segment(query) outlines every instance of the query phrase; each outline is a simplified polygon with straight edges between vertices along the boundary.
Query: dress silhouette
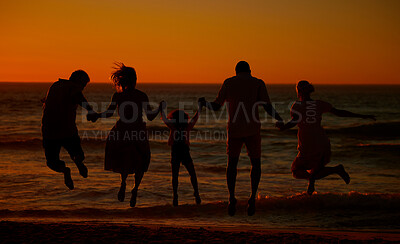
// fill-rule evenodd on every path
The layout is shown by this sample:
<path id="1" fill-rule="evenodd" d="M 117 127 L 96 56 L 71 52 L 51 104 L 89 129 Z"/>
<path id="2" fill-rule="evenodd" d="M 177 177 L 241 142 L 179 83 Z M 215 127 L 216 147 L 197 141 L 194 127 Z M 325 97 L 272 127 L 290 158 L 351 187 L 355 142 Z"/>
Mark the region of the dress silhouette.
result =
<path id="1" fill-rule="evenodd" d="M 340 110 L 335 108 L 329 103 L 319 100 L 312 100 L 310 94 L 314 91 L 314 87 L 307 81 L 302 80 L 298 83 L 296 88 L 299 100 L 293 103 L 290 113 L 293 120 L 282 126 L 277 126 L 282 130 L 288 129 L 298 125 L 298 154 L 292 164 L 291 169 L 294 178 L 301 179 L 305 179 L 309 180 L 309 184 L 307 192 L 311 195 L 315 189 L 315 180 L 321 179 L 332 174 L 338 174 L 344 180 L 347 185 L 350 181 L 350 177 L 341 164 L 334 167 L 325 167 L 330 162 L 331 154 L 331 146 L 330 141 L 321 125 L 322 115 L 328 112 L 340 117 L 354 117 L 368 119 L 376 119 L 371 115 L 363 115 L 354 113 L 344 110 Z"/>
<path id="2" fill-rule="evenodd" d="M 122 202 L 125 198 L 126 180 L 129 174 L 135 174 L 135 185 L 131 192 L 130 206 L 135 208 L 138 189 L 144 174 L 148 170 L 151 155 L 146 124 L 143 120 L 143 111 L 149 121 L 153 120 L 160 111 L 157 109 L 153 111 L 150 106 L 148 96 L 143 92 L 135 88 L 137 79 L 135 68 L 128 67 L 121 63 L 117 65 L 116 69 L 111 78 L 117 90 L 112 97 L 112 101 L 105 112 L 96 115 L 92 118 L 88 116 L 88 119 L 96 120 L 101 117 L 111 117 L 117 109 L 119 119 L 109 133 L 106 141 L 104 169 L 121 174 L 121 185 L 118 194 L 118 200 Z"/>

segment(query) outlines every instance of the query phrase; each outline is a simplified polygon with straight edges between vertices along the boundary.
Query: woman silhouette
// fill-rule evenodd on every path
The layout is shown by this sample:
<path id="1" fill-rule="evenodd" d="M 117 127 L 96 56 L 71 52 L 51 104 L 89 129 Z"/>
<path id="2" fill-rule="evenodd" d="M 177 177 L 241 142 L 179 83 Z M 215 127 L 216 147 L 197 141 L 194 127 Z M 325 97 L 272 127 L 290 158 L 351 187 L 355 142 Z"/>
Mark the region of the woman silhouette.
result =
<path id="1" fill-rule="evenodd" d="M 130 201 L 130 206 L 134 207 L 136 203 L 137 192 L 143 176 L 149 167 L 150 159 L 150 150 L 145 122 L 142 117 L 144 110 L 148 120 L 153 120 L 159 112 L 159 108 L 153 111 L 150 106 L 148 96 L 143 92 L 135 88 L 137 79 L 136 73 L 134 68 L 126 66 L 120 62 L 112 74 L 111 78 L 117 90 L 112 96 L 112 100 L 106 111 L 87 119 L 95 120 L 99 117 L 111 117 L 118 108 L 119 119 L 111 130 L 107 138 L 105 153 L 105 170 L 116 172 L 121 174 L 121 185 L 118 194 L 118 200 L 122 202 L 125 197 L 126 181 L 128 174 L 135 174 L 135 184 Z"/>
<path id="2" fill-rule="evenodd" d="M 276 125 L 282 130 L 288 129 L 298 125 L 298 154 L 292 164 L 291 170 L 294 178 L 299 179 L 305 179 L 309 180 L 309 184 L 307 193 L 311 195 L 315 189 L 314 185 L 315 181 L 332 174 L 338 174 L 344 180 L 347 185 L 350 181 L 350 177 L 341 164 L 334 167 L 325 167 L 330 162 L 331 148 L 330 141 L 321 125 L 322 114 L 329 112 L 340 117 L 354 117 L 366 119 L 371 119 L 375 120 L 375 116 L 371 115 L 363 115 L 354 113 L 344 110 L 340 110 L 335 108 L 330 104 L 326 102 L 318 100 L 312 100 L 310 94 L 314 91 L 314 87 L 307 81 L 303 80 L 298 83 L 296 88 L 297 92 L 298 100 L 292 105 L 290 113 L 293 120 L 282 126 Z"/>

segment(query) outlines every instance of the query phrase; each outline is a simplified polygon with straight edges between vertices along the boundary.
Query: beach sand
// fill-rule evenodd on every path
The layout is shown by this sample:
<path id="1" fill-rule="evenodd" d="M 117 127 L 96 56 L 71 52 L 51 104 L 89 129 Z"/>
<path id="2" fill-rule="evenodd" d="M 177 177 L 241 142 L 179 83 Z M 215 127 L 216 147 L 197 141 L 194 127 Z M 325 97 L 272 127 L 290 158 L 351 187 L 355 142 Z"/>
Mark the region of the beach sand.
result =
<path id="1" fill-rule="evenodd" d="M 129 224 L 87 222 L 62 223 L 50 222 L 46 223 L 1 221 L 0 226 L 1 243 L 345 243 L 349 242 L 362 243 L 386 243 L 400 241 L 400 235 L 396 233 L 351 232 L 322 231 L 300 230 L 269 230 L 257 231 L 230 229 L 221 229 L 210 227 L 205 228 L 175 227 L 151 225 L 147 226 L 141 226 Z"/>

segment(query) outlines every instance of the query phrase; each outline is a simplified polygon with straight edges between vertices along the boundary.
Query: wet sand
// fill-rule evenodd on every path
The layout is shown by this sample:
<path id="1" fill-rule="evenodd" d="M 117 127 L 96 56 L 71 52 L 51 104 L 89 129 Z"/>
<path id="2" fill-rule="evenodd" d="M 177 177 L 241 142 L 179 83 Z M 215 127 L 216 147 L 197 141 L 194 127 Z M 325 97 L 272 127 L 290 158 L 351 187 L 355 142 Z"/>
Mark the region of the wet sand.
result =
<path id="1" fill-rule="evenodd" d="M 217 229 L 212 227 L 204 228 L 177 227 L 157 226 L 141 226 L 129 224 L 105 223 L 82 222 L 72 223 L 43 223 L 0 221 L 0 243 L 339 243 L 343 242 L 368 243 L 386 243 L 400 241 L 400 233 L 350 232 L 324 231 L 284 230 L 243 231 L 235 229 Z"/>

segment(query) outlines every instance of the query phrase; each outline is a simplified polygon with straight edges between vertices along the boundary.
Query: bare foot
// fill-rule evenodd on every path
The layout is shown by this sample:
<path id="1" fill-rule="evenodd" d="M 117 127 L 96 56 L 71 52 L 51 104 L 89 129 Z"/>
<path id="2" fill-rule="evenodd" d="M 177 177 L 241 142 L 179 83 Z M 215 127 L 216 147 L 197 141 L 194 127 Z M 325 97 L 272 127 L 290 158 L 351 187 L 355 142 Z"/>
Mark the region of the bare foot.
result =
<path id="1" fill-rule="evenodd" d="M 76 163 L 76 165 L 78 168 L 80 174 L 83 178 L 87 178 L 88 176 L 88 170 L 86 166 L 81 162 L 80 163 Z"/>
<path id="2" fill-rule="evenodd" d="M 66 186 L 71 190 L 75 189 L 74 188 L 74 185 L 71 177 L 71 173 L 70 168 L 66 167 L 64 173 L 64 181 Z"/>
<path id="3" fill-rule="evenodd" d="M 234 216 L 236 212 L 236 205 L 237 201 L 236 198 L 232 198 L 229 200 L 228 209 L 228 213 L 230 216 Z"/>
<path id="4" fill-rule="evenodd" d="M 350 182 L 350 177 L 349 175 L 345 170 L 342 164 L 341 164 L 337 166 L 339 169 L 339 173 L 340 177 L 344 180 L 346 184 L 349 184 Z"/>
<path id="5" fill-rule="evenodd" d="M 195 193 L 194 195 L 196 203 L 197 204 L 201 204 L 201 199 L 199 193 Z"/>
<path id="6" fill-rule="evenodd" d="M 248 201 L 247 211 L 248 215 L 248 216 L 252 216 L 254 215 L 256 210 L 255 207 L 255 200 L 254 198 L 250 198 Z"/>
<path id="7" fill-rule="evenodd" d="M 118 200 L 121 202 L 123 202 L 125 198 L 126 183 L 125 182 L 121 182 L 120 191 L 119 189 L 118 196 Z"/>

